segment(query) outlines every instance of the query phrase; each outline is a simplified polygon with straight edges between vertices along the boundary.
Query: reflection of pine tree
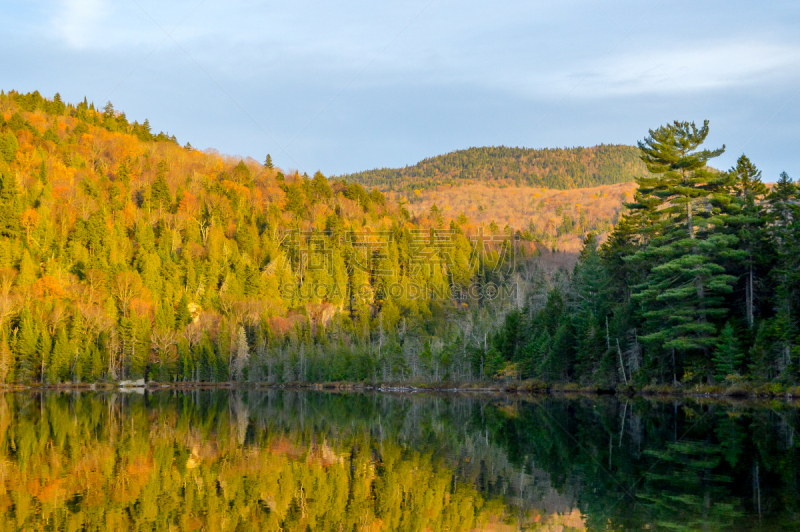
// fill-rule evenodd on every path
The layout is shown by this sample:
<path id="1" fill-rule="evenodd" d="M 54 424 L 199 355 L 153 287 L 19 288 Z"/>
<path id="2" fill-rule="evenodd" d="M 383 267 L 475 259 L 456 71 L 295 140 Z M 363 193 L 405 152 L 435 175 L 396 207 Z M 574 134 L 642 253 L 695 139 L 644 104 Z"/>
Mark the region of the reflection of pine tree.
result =
<path id="1" fill-rule="evenodd" d="M 718 472 L 723 451 L 720 445 L 697 441 L 669 442 L 663 450 L 646 450 L 645 454 L 658 460 L 646 475 L 646 483 L 636 496 L 642 500 L 658 526 L 670 530 L 721 530 L 731 527 L 743 513 L 738 502 L 729 495 L 731 478 Z"/>
<path id="2" fill-rule="evenodd" d="M 727 463 L 733 468 L 739 463 L 739 459 L 744 451 L 744 443 L 746 435 L 739 422 L 739 416 L 732 412 L 720 412 L 715 433 L 723 449 L 722 454 Z"/>

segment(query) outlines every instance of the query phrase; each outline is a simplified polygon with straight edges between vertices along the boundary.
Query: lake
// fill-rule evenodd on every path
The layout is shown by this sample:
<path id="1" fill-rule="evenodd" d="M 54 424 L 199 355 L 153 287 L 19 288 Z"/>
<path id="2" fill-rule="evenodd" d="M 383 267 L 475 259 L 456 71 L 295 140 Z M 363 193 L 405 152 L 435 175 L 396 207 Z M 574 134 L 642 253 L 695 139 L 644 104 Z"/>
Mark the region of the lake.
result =
<path id="1" fill-rule="evenodd" d="M 792 403 L 549 395 L 519 396 L 469 394 L 336 393 L 277 390 L 162 391 L 142 393 L 77 392 L 0 394 L 0 530 L 416 531 L 521 530 L 800 530 L 800 410 Z"/>

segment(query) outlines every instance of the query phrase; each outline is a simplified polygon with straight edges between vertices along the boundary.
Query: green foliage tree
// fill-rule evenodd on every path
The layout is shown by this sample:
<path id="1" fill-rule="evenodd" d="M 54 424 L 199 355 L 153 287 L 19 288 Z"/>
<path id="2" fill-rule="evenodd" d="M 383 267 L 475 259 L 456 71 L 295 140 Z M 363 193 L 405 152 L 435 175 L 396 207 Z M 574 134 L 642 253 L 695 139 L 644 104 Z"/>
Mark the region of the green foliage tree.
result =
<path id="1" fill-rule="evenodd" d="M 67 334 L 66 329 L 62 327 L 59 331 L 49 357 L 49 361 L 46 365 L 47 380 L 51 383 L 58 383 L 66 380 L 70 377 L 73 358 L 73 350 Z"/>
<path id="2" fill-rule="evenodd" d="M 0 235 L 7 237 L 17 237 L 20 233 L 20 217 L 22 213 L 22 207 L 19 188 L 16 179 L 7 168 L 0 167 Z"/>
<path id="3" fill-rule="evenodd" d="M 712 172 L 707 166 L 709 160 L 720 155 L 724 149 L 698 150 L 708 135 L 708 121 L 699 130 L 693 123 L 677 122 L 651 131 L 650 136 L 639 144 L 651 175 L 637 180 L 640 186 L 630 207 L 645 212 L 647 225 L 642 229 L 649 245 L 638 251 L 629 259 L 650 270 L 645 282 L 635 287 L 633 297 L 642 307 L 646 334 L 640 338 L 654 346 L 657 359 L 653 360 L 663 368 L 671 362 L 673 378 L 678 378 L 686 365 L 699 375 L 710 372 L 710 350 L 717 343 L 715 321 L 725 316 L 724 296 L 731 292 L 735 278 L 727 273 L 721 263 L 738 241 L 736 236 L 715 233 L 714 229 L 719 221 L 718 202 L 723 201 L 729 176 Z"/>
<path id="4" fill-rule="evenodd" d="M 729 321 L 722 330 L 720 334 L 719 341 L 713 357 L 713 361 L 715 368 L 715 376 L 718 381 L 723 381 L 729 376 L 737 376 L 744 356 L 742 351 L 733 326 Z"/>
<path id="5" fill-rule="evenodd" d="M 151 186 L 151 198 L 152 204 L 155 209 L 169 209 L 172 203 L 172 196 L 168 185 L 166 181 L 166 174 L 168 170 L 168 167 L 164 161 L 160 161 L 158 169 L 158 172 L 155 180 Z"/>
<path id="6" fill-rule="evenodd" d="M 0 134 L 0 155 L 7 165 L 14 162 L 19 145 L 16 136 L 11 132 Z"/>

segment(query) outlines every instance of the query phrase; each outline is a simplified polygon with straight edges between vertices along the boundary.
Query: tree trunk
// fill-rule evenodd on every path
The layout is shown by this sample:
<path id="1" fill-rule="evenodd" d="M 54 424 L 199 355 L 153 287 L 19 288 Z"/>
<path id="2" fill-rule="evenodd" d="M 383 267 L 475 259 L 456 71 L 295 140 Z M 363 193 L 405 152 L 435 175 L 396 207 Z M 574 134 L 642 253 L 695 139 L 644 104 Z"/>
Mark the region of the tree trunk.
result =
<path id="1" fill-rule="evenodd" d="M 749 265 L 748 279 L 747 283 L 746 298 L 747 312 L 748 328 L 752 330 L 754 323 L 754 292 L 753 288 L 754 282 L 753 268 L 752 261 L 752 256 Z"/>
<path id="2" fill-rule="evenodd" d="M 675 351 L 674 346 L 671 350 L 672 359 L 673 379 L 673 385 L 677 383 L 676 372 Z"/>

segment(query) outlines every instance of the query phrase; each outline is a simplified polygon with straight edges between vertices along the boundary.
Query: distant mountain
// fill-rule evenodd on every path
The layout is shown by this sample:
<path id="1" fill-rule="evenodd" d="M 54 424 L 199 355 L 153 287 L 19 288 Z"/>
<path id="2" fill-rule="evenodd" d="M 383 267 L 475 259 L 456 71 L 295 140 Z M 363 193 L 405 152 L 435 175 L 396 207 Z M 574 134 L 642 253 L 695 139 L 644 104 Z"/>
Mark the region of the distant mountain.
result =
<path id="1" fill-rule="evenodd" d="M 639 158 L 639 148 L 623 145 L 601 145 L 589 148 L 577 147 L 573 148 L 533 149 L 503 147 L 475 147 L 425 159 L 413 166 L 395 169 L 382 168 L 339 176 L 343 179 L 386 190 L 409 192 L 415 189 L 423 190 L 446 184 L 455 186 L 471 182 L 503 181 L 510 185 L 550 188 L 562 190 L 630 182 L 637 176 L 647 174 L 646 166 Z"/>

